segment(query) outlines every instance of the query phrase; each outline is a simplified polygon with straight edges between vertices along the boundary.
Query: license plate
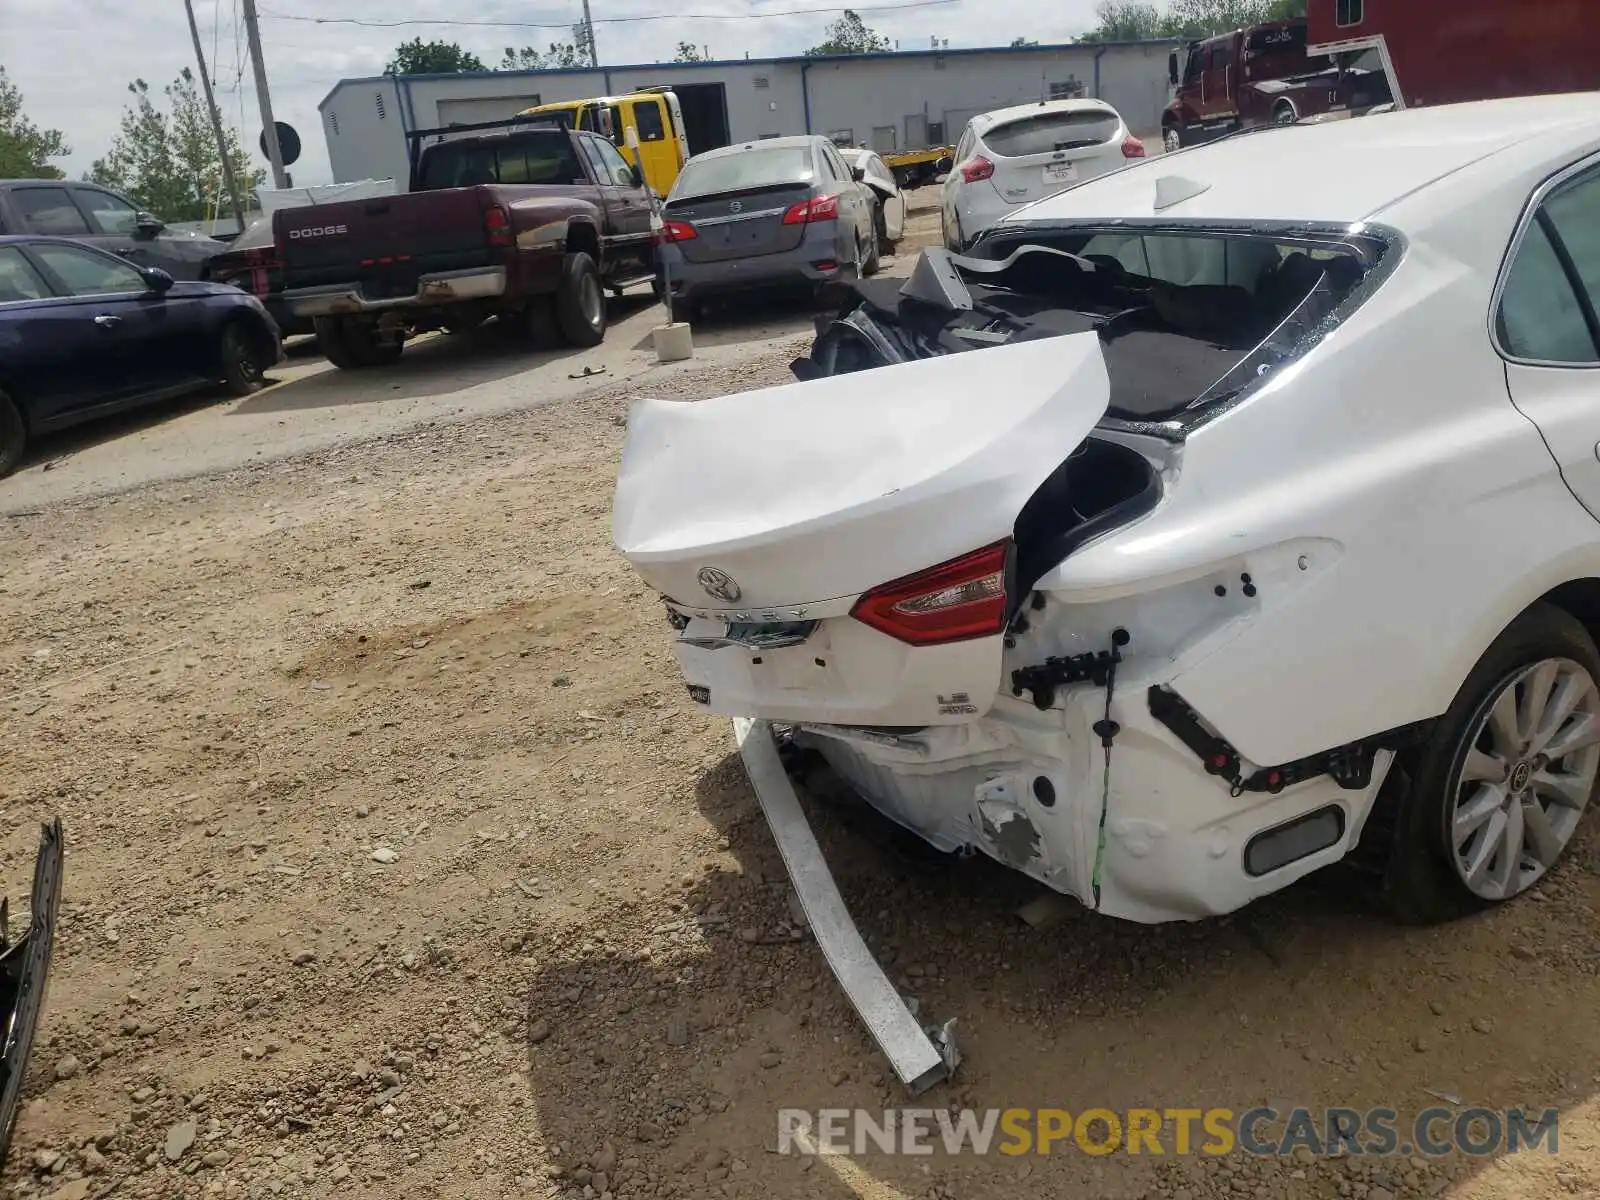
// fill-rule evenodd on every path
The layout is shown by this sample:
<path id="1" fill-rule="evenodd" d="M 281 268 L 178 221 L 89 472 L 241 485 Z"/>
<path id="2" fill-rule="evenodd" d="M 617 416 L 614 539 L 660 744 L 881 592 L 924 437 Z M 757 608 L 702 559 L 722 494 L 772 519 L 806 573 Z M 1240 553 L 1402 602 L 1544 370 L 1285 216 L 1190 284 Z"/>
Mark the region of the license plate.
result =
<path id="1" fill-rule="evenodd" d="M 1043 181 L 1048 184 L 1068 183 L 1076 180 L 1077 172 L 1075 164 L 1071 162 L 1050 163 L 1043 167 Z"/>

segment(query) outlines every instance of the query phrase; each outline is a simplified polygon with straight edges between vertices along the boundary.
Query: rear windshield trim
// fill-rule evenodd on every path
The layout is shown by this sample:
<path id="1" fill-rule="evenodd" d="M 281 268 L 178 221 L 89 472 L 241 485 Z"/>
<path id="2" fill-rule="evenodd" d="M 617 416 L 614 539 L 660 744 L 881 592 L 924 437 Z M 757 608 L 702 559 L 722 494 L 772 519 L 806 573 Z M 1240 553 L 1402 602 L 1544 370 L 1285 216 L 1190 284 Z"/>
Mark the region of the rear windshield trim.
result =
<path id="1" fill-rule="evenodd" d="M 1228 221 L 1181 222 L 1157 219 L 1115 219 L 1102 221 L 1044 221 L 1005 223 L 982 232 L 965 252 L 968 257 L 1000 260 L 1031 240 L 1068 234 L 1108 234 L 1237 237 L 1244 235 L 1312 249 L 1337 249 L 1353 255 L 1365 270 L 1362 279 L 1327 311 L 1312 310 L 1310 302 L 1322 289 L 1322 285 L 1232 369 L 1193 400 L 1182 412 L 1163 420 L 1140 420 L 1110 413 L 1100 422 L 1103 427 L 1180 442 L 1200 427 L 1240 405 L 1280 374 L 1277 370 L 1304 357 L 1344 323 L 1377 291 L 1403 260 L 1407 244 L 1401 232 L 1376 223 Z"/>

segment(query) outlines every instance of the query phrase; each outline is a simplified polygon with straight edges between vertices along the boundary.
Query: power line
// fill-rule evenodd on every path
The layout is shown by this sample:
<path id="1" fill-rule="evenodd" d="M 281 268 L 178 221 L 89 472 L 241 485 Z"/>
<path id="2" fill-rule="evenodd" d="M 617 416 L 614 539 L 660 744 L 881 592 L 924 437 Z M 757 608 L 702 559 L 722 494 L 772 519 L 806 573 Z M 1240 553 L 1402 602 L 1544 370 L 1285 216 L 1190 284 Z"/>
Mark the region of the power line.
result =
<path id="1" fill-rule="evenodd" d="M 872 6 L 825 7 L 739 14 L 721 13 L 681 13 L 594 18 L 593 24 L 625 24 L 658 21 L 708 20 L 727 21 L 837 14 L 851 11 L 861 14 L 900 11 L 958 4 L 963 0 L 905 0 L 905 2 Z M 261 15 L 268 18 L 324 25 L 346 25 L 374 28 L 393 28 L 413 26 L 549 29 L 567 29 L 575 23 L 570 19 L 555 21 L 492 21 L 421 19 L 407 19 L 380 21 L 351 18 L 331 18 L 273 12 L 263 9 Z"/>

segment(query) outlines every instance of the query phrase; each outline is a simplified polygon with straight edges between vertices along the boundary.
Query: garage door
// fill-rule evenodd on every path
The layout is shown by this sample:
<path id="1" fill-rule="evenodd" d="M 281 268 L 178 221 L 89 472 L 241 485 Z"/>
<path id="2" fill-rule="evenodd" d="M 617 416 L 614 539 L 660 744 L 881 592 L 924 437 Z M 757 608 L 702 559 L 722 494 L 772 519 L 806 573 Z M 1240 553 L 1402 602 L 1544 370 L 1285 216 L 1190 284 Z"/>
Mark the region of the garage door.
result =
<path id="1" fill-rule="evenodd" d="M 438 122 L 440 126 L 489 122 L 509 119 L 521 111 L 542 102 L 538 93 L 517 96 L 446 100 L 438 101 Z"/>

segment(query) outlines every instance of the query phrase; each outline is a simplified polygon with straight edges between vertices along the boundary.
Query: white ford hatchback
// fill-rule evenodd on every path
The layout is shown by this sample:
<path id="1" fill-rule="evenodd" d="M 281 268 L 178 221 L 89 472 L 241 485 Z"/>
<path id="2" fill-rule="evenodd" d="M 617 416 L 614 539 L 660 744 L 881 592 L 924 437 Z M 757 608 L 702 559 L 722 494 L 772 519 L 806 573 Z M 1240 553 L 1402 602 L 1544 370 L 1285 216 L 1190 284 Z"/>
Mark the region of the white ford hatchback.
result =
<path id="1" fill-rule="evenodd" d="M 960 139 L 941 194 L 941 222 L 945 244 L 956 250 L 1020 207 L 1116 169 L 1147 154 L 1143 142 L 1133 137 L 1115 107 L 1099 99 L 1067 99 L 1017 106 L 978 115 L 971 120 Z"/>
<path id="2" fill-rule="evenodd" d="M 641 400 L 633 410 L 613 515 L 617 545 L 668 604 L 689 691 L 707 711 L 737 717 L 763 800 L 788 787 L 770 752 L 774 737 L 817 751 L 874 806 L 941 849 L 984 852 L 1101 912 L 1148 923 L 1225 913 L 1349 855 L 1371 871 L 1402 918 L 1438 920 L 1517 896 L 1552 870 L 1573 838 L 1600 771 L 1600 95 L 1436 107 L 1319 126 L 1269 129 L 1151 160 L 1008 215 L 962 260 L 931 250 L 902 294 L 870 282 L 797 370 L 811 381 L 692 404 Z"/>

